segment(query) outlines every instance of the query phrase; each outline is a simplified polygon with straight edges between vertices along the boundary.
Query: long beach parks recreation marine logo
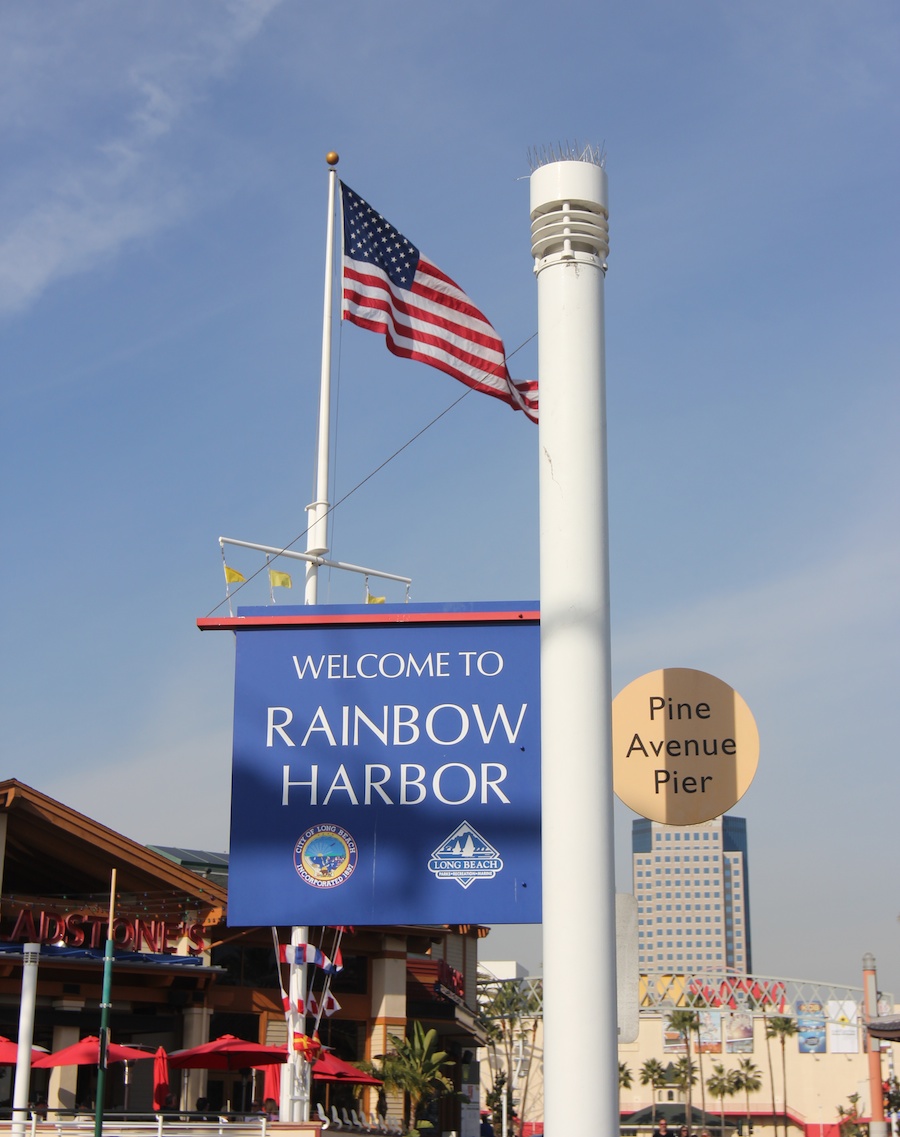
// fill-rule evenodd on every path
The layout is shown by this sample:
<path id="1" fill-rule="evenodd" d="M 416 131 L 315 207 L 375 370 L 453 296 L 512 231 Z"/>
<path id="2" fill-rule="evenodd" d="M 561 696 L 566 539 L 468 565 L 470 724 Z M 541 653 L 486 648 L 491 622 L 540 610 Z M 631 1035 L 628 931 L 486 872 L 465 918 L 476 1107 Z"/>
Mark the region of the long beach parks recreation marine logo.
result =
<path id="1" fill-rule="evenodd" d="M 294 866 L 299 876 L 308 884 L 319 889 L 336 887 L 345 882 L 352 874 L 356 866 L 358 854 L 357 845 L 350 833 L 338 825 L 321 823 L 308 828 L 297 841 L 294 850 Z"/>
<path id="2" fill-rule="evenodd" d="M 429 870 L 439 879 L 455 880 L 466 890 L 476 879 L 492 879 L 503 867 L 503 862 L 498 853 L 468 822 L 463 822 L 433 852 L 428 864 Z"/>

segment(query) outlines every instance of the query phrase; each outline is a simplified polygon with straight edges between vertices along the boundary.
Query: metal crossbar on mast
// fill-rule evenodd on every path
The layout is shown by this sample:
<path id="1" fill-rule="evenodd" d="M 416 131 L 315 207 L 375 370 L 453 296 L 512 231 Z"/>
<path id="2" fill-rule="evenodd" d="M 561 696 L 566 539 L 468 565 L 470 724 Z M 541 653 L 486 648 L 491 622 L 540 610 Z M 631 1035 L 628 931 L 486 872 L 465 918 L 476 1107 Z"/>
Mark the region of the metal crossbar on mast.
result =
<path id="1" fill-rule="evenodd" d="M 314 562 L 316 566 L 327 567 L 410 585 L 412 578 L 346 562 L 331 560 L 314 553 L 298 551 L 225 537 L 219 537 L 220 548 L 227 545 L 245 548 L 265 553 L 269 555 L 310 562 Z"/>

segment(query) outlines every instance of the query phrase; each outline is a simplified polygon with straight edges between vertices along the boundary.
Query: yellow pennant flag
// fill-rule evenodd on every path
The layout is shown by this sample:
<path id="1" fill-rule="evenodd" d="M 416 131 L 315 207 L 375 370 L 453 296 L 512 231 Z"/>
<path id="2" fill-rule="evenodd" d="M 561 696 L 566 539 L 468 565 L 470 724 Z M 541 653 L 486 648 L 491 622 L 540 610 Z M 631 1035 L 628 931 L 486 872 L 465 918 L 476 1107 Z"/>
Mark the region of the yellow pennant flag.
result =
<path id="1" fill-rule="evenodd" d="M 386 602 L 386 596 L 377 596 L 367 593 L 366 602 L 368 604 L 382 604 Z"/>
<path id="2" fill-rule="evenodd" d="M 226 564 L 224 568 L 226 582 L 231 583 L 245 583 L 246 579 L 240 572 L 232 568 Z"/>
<path id="3" fill-rule="evenodd" d="M 269 569 L 270 586 L 277 587 L 292 588 L 292 583 L 291 576 L 287 573 Z"/>

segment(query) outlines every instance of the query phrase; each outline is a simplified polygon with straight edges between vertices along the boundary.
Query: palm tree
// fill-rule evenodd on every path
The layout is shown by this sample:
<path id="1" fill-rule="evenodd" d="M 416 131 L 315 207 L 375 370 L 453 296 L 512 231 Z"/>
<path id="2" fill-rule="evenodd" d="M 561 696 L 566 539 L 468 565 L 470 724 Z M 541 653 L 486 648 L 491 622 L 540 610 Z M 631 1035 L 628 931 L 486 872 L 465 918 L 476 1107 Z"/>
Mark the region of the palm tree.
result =
<path id="1" fill-rule="evenodd" d="M 724 1099 L 733 1095 L 739 1088 L 739 1078 L 736 1071 L 726 1071 L 722 1063 L 714 1063 L 713 1068 L 713 1074 L 707 1079 L 707 1087 L 712 1095 L 720 1100 L 720 1137 L 725 1137 Z"/>
<path id="2" fill-rule="evenodd" d="M 633 1083 L 633 1077 L 632 1072 L 626 1063 L 619 1062 L 618 1067 L 618 1085 L 619 1089 L 618 1100 L 618 1109 L 619 1115 L 621 1118 L 621 1088 L 630 1089 Z"/>
<path id="3" fill-rule="evenodd" d="M 703 1051 L 701 1037 L 701 1027 L 702 1023 L 701 1012 L 698 1010 L 694 1012 L 694 1031 L 696 1035 L 696 1047 L 699 1075 L 699 1081 L 701 1092 L 701 1107 L 703 1115 L 703 1125 L 706 1121 L 705 1081 L 703 1074 Z"/>
<path id="4" fill-rule="evenodd" d="M 788 1104 L 786 1078 L 786 1038 L 796 1035 L 798 1028 L 795 1019 L 788 1016 L 775 1016 L 767 1020 L 766 1027 L 767 1038 L 779 1038 L 782 1054 L 783 1092 L 783 1115 L 784 1137 L 787 1137 L 788 1113 Z"/>
<path id="5" fill-rule="evenodd" d="M 860 1096 L 857 1092 L 848 1096 L 849 1107 L 838 1106 L 838 1112 L 839 1126 L 842 1137 L 859 1137 L 862 1132 L 859 1122 L 860 1117 L 859 1108 Z"/>
<path id="6" fill-rule="evenodd" d="M 520 1116 L 525 1117 L 538 1027 L 540 1022 L 541 984 L 533 980 L 517 983 L 509 982 L 480 984 L 478 997 L 481 1023 L 488 1037 L 490 1067 L 495 1077 L 501 1069 L 506 1075 L 508 1106 L 511 1115 L 513 1072 L 517 1065 L 516 1052 L 518 1047 L 522 1047 L 525 1057 L 525 1076 L 519 1103 Z"/>
<path id="7" fill-rule="evenodd" d="M 652 1094 L 651 1111 L 651 1124 L 655 1130 L 656 1124 L 656 1091 L 664 1087 L 666 1083 L 666 1070 L 656 1058 L 650 1058 L 643 1063 L 640 1072 L 640 1081 L 642 1085 L 650 1085 Z"/>
<path id="8" fill-rule="evenodd" d="M 408 1097 L 409 1114 L 403 1119 L 407 1129 L 415 1131 L 431 1127 L 431 1123 L 420 1119 L 419 1114 L 434 1098 L 453 1088 L 453 1083 L 442 1068 L 453 1064 L 447 1053 L 436 1049 L 437 1032 L 433 1029 L 426 1031 L 419 1021 L 413 1021 L 411 1038 L 403 1038 L 393 1035 L 387 1036 L 393 1048 L 392 1053 L 377 1056 L 377 1063 L 359 1063 L 361 1067 L 384 1081 L 386 1089 L 402 1092 Z"/>
<path id="9" fill-rule="evenodd" d="M 697 1070 L 695 1065 L 687 1056 L 683 1056 L 672 1066 L 672 1080 L 676 1087 L 686 1095 L 686 1123 L 690 1134 L 691 1114 L 691 1089 L 697 1080 Z"/>
<path id="10" fill-rule="evenodd" d="M 748 1134 L 750 1127 L 750 1094 L 759 1091 L 762 1086 L 761 1072 L 750 1058 L 742 1058 L 738 1064 L 738 1068 L 735 1072 L 738 1091 L 742 1090 L 745 1094 L 747 1129 Z"/>
<path id="11" fill-rule="evenodd" d="M 772 1105 L 772 1121 L 775 1137 L 778 1137 L 778 1132 L 776 1118 L 776 1096 L 771 1049 L 771 1035 L 769 1029 L 769 1019 L 767 1013 L 767 1009 L 769 1005 L 768 997 L 764 994 L 763 998 L 761 1002 L 765 1032 L 767 1055 L 767 1062 L 771 1093 Z"/>
<path id="12" fill-rule="evenodd" d="M 668 1026 L 680 1034 L 686 1049 L 686 1066 L 693 1070 L 693 1064 L 691 1060 L 691 1036 L 698 1024 L 698 1016 L 695 1011 L 687 1010 L 673 1010 L 667 1017 Z M 693 1077 L 682 1087 L 686 1094 L 686 1105 L 685 1109 L 686 1121 L 689 1137 L 691 1132 L 692 1110 L 692 1098 L 691 1087 L 696 1081 L 696 1072 Z M 676 1069 L 681 1064 L 677 1063 Z"/>

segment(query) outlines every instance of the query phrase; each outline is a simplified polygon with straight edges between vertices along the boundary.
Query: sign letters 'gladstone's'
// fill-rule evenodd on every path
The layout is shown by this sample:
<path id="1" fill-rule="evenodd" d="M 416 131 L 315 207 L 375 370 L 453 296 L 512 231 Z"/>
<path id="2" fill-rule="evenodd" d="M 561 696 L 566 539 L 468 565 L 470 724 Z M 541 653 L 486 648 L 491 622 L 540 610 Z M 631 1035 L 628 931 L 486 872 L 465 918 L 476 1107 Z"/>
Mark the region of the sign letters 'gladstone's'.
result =
<path id="1" fill-rule="evenodd" d="M 278 609 L 286 615 L 303 612 L 305 626 L 237 631 L 229 922 L 237 924 L 528 922 L 540 920 L 540 811 L 538 626 L 535 612 L 526 619 L 521 606 L 475 606 L 462 616 L 408 605 L 352 609 Z"/>
<path id="2" fill-rule="evenodd" d="M 741 696 L 722 681 L 706 673 L 689 669 L 665 669 L 644 675 L 627 686 L 613 701 L 613 743 L 615 790 L 618 796 L 640 815 L 666 824 L 685 825 L 708 820 L 729 810 L 746 791 L 755 773 L 759 754 L 759 737 L 753 717 Z"/>

